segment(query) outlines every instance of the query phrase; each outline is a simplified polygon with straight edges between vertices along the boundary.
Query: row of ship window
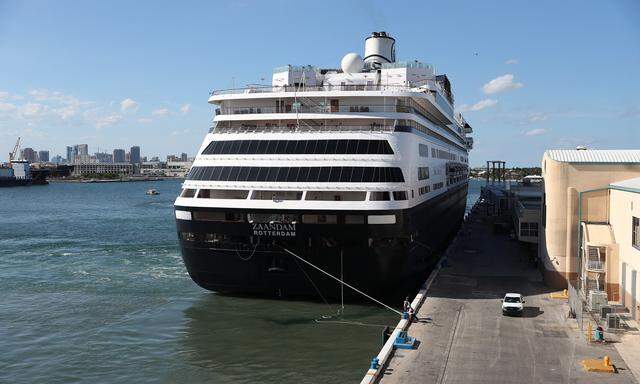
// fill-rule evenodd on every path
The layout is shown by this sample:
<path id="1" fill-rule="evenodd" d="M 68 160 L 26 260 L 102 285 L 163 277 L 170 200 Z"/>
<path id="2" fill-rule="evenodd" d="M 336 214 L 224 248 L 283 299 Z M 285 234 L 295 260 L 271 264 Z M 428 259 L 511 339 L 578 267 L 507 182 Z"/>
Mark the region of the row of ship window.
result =
<path id="1" fill-rule="evenodd" d="M 288 214 L 284 215 L 278 214 L 248 214 L 232 212 L 223 212 L 193 211 L 191 214 L 193 220 L 200 221 L 227 222 L 247 222 L 251 223 L 256 222 L 263 223 L 290 223 L 294 224 L 301 222 L 304 224 L 396 224 L 396 219 L 395 215 L 365 215 L 347 214 L 343 215 L 329 214 L 304 214 L 300 215 L 294 214 Z M 262 216 L 269 216 L 269 220 L 265 220 Z M 183 238 L 183 240 L 194 240 L 196 239 Z M 279 216 L 286 216 L 283 219 Z"/>
<path id="2" fill-rule="evenodd" d="M 183 190 L 180 196 L 188 198 L 221 199 L 237 199 L 246 200 L 249 196 L 249 190 L 202 189 L 198 190 L 188 188 Z M 305 197 L 306 201 L 367 201 L 367 191 L 308 191 Z M 252 200 L 270 200 L 278 202 L 282 201 L 303 200 L 303 191 L 261 190 L 254 190 L 250 198 Z M 407 191 L 371 191 L 369 197 L 369 201 L 390 201 L 392 195 L 394 201 L 408 200 Z"/>
<path id="3" fill-rule="evenodd" d="M 232 154 L 230 155 L 246 154 L 369 154 L 393 155 L 394 152 L 387 140 L 359 140 L 354 139 L 350 140 L 237 140 L 213 141 L 203 150 L 202 154 L 209 155 Z M 456 154 L 436 148 L 431 148 L 431 157 L 450 160 L 456 160 Z M 429 147 L 424 144 L 419 144 L 419 157 L 429 157 Z M 460 156 L 461 161 L 465 162 L 465 158 Z"/>
<path id="4" fill-rule="evenodd" d="M 368 182 L 405 182 L 402 171 L 399 167 L 252 167 L 230 166 L 208 166 L 206 167 L 192 167 L 188 174 L 187 180 L 224 181 L 250 181 L 273 182 L 351 182 L 355 183 Z"/>
<path id="5" fill-rule="evenodd" d="M 205 148 L 202 154 L 208 155 L 229 154 L 328 154 L 374 154 L 391 155 L 395 153 L 393 151 L 387 140 L 354 140 L 243 140 L 213 141 Z"/>

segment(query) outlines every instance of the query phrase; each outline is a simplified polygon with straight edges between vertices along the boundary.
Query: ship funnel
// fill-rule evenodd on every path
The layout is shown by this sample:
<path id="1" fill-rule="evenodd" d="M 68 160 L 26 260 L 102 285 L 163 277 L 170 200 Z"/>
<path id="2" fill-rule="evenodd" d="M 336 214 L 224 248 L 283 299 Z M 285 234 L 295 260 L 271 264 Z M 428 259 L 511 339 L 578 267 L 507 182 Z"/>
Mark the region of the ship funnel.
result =
<path id="1" fill-rule="evenodd" d="M 371 36 L 367 37 L 365 41 L 365 45 L 364 62 L 368 67 L 377 68 L 381 66 L 381 64 L 395 62 L 395 39 L 386 34 L 383 30 L 382 32 L 373 32 Z"/>

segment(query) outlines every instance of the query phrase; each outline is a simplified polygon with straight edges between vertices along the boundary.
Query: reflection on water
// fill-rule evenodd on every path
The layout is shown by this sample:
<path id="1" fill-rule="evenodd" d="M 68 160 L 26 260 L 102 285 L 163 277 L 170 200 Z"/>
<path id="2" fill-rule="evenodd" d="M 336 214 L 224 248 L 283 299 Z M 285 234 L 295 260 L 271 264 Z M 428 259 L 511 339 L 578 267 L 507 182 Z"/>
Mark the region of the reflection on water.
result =
<path id="1" fill-rule="evenodd" d="M 267 382 L 317 382 L 356 381 L 362 376 L 372 356 L 376 354 L 381 342 L 381 324 L 395 324 L 398 320 L 396 315 L 385 312 L 376 307 L 348 305 L 345 309 L 344 324 L 316 322 L 325 315 L 336 314 L 337 307 L 314 303 L 281 301 L 220 296 L 215 294 L 206 294 L 184 311 L 186 320 L 181 357 L 195 368 L 190 373 L 189 379 L 197 381 L 205 380 L 213 382 L 253 382 L 257 380 Z"/>

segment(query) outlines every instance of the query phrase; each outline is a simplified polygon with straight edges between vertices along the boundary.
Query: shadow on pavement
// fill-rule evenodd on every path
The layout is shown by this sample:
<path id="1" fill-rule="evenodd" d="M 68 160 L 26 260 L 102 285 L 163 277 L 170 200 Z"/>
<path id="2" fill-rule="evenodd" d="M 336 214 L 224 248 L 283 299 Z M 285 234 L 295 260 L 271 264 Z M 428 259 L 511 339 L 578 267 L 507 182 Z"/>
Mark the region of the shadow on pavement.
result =
<path id="1" fill-rule="evenodd" d="M 527 306 L 526 305 L 523 309 L 522 317 L 529 318 L 533 318 L 538 316 L 544 313 L 539 307 Z"/>

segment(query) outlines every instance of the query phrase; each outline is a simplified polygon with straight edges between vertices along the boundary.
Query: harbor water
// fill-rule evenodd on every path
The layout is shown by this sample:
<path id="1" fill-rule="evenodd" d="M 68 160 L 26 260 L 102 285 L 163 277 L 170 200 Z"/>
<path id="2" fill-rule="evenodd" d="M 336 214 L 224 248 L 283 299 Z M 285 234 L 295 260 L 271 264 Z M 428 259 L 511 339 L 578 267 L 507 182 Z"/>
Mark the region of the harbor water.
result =
<path id="1" fill-rule="evenodd" d="M 228 297 L 205 291 L 194 284 L 186 273 L 178 248 L 172 205 L 180 187 L 180 180 L 166 180 L 155 182 L 88 184 L 55 183 L 45 186 L 6 188 L 0 192 L 0 382 L 51 383 L 84 382 L 132 383 L 158 382 L 227 383 L 260 382 L 295 383 L 358 382 L 381 346 L 381 330 L 386 325 L 395 326 L 398 315 L 374 305 L 347 305 L 342 316 L 335 316 L 340 305 L 311 302 Z M 468 206 L 479 197 L 480 181 L 471 180 Z M 156 196 L 145 195 L 151 187 L 161 192 Z"/>

